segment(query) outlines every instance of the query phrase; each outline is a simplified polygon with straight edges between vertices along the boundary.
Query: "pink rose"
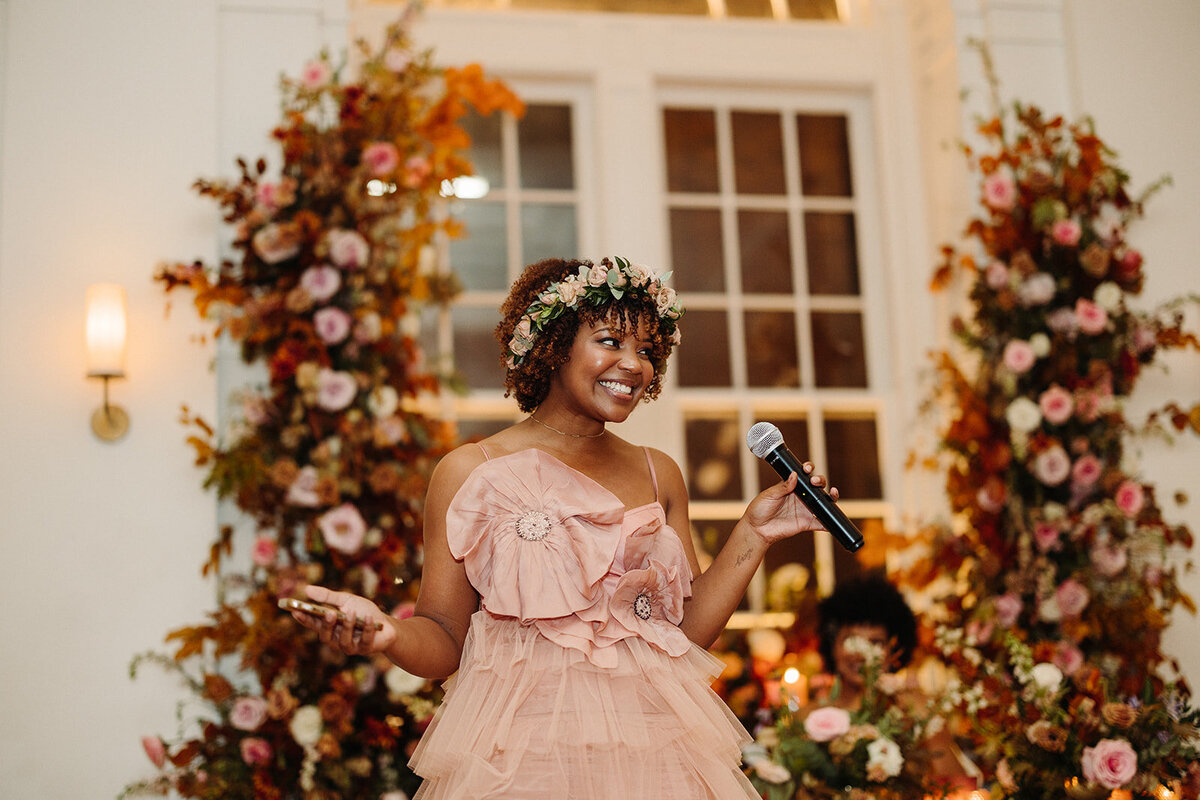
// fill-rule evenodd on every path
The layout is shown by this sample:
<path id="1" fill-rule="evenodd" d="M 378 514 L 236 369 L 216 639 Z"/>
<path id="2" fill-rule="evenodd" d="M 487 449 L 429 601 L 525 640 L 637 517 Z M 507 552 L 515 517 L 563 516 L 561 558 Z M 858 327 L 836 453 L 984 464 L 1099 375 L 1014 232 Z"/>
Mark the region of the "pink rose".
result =
<path id="1" fill-rule="evenodd" d="M 577 301 L 583 289 L 582 283 L 577 280 L 569 277 L 559 282 L 557 292 L 563 304 L 568 307 L 573 306 Z"/>
<path id="2" fill-rule="evenodd" d="M 1078 321 L 1079 329 L 1084 333 L 1091 335 L 1098 335 L 1105 330 L 1108 320 L 1108 315 L 1105 309 L 1089 300 L 1081 298 L 1076 301 L 1075 314 Z"/>
<path id="3" fill-rule="evenodd" d="M 301 274 L 300 286 L 314 301 L 323 302 L 329 299 L 339 290 L 341 283 L 340 273 L 332 267 L 327 265 L 311 267 Z"/>
<path id="4" fill-rule="evenodd" d="M 1093 747 L 1084 748 L 1081 760 L 1083 776 L 1088 783 L 1096 783 L 1108 789 L 1118 789 L 1133 779 L 1137 773 L 1137 754 L 1125 739 L 1102 739 Z"/>
<path id="5" fill-rule="evenodd" d="M 608 270 L 602 263 L 594 263 L 588 270 L 586 277 L 587 284 L 592 287 L 599 287 L 607 284 L 607 276 Z"/>
<path id="6" fill-rule="evenodd" d="M 355 269 L 363 267 L 367 264 L 370 252 L 369 246 L 365 238 L 355 230 L 335 229 L 328 232 L 326 236 L 330 259 L 335 265 L 344 269 Z"/>
<path id="7" fill-rule="evenodd" d="M 1074 311 L 1068 307 L 1062 307 L 1054 310 L 1049 313 L 1046 318 L 1046 323 L 1050 330 L 1058 334 L 1066 336 L 1071 336 L 1079 329 L 1079 324 Z"/>
<path id="8" fill-rule="evenodd" d="M 1044 553 L 1061 548 L 1061 531 L 1059 527 L 1047 522 L 1037 522 L 1034 527 L 1034 541 L 1039 551 Z"/>
<path id="9" fill-rule="evenodd" d="M 1099 480 L 1102 472 L 1102 463 L 1098 457 L 1091 453 L 1087 453 L 1077 459 L 1072 467 L 1072 483 L 1079 488 L 1086 488 L 1091 486 Z"/>
<path id="10" fill-rule="evenodd" d="M 1074 405 L 1071 393 L 1054 383 L 1039 396 L 1039 404 L 1043 417 L 1052 424 L 1062 424 L 1070 419 Z"/>
<path id="11" fill-rule="evenodd" d="M 1076 221 L 1072 219 L 1054 221 L 1051 227 L 1051 236 L 1054 242 L 1059 245 L 1068 247 L 1072 247 L 1078 244 L 1082 232 L 1080 224 Z"/>
<path id="12" fill-rule="evenodd" d="M 301 468 L 290 485 L 285 501 L 292 505 L 307 507 L 316 507 L 320 502 L 319 497 L 316 492 L 319 477 L 316 468 L 310 464 Z"/>
<path id="13" fill-rule="evenodd" d="M 334 412 L 341 411 L 350 405 L 353 401 L 357 392 L 357 384 L 352 374 L 342 371 L 337 371 L 326 368 L 321 368 L 317 376 L 317 405 L 324 410 Z"/>
<path id="14" fill-rule="evenodd" d="M 996 620 L 1002 627 L 1010 627 L 1016 622 L 1023 608 L 1023 604 L 1019 597 L 1011 593 L 1006 593 L 995 598 L 994 605 L 996 612 Z"/>
<path id="15" fill-rule="evenodd" d="M 1136 517 L 1143 508 L 1145 497 L 1142 485 L 1132 480 L 1126 480 L 1119 485 L 1115 494 L 1114 499 L 1120 511 L 1130 518 Z"/>
<path id="16" fill-rule="evenodd" d="M 1111 543 L 1103 543 L 1093 547 L 1090 552 L 1090 559 L 1097 572 L 1106 577 L 1114 577 L 1124 570 L 1128 561 L 1128 556 L 1125 548 Z"/>
<path id="17" fill-rule="evenodd" d="M 353 321 L 351 316 L 340 308 L 332 307 L 327 307 L 319 310 L 314 314 L 313 321 L 316 332 L 320 339 L 327 344 L 337 344 L 346 339 L 351 330 Z"/>
<path id="18" fill-rule="evenodd" d="M 1006 172 L 993 172 L 985 178 L 983 188 L 985 204 L 990 208 L 997 211 L 1009 211 L 1015 206 L 1017 195 L 1015 183 L 1011 175 Z"/>
<path id="19" fill-rule="evenodd" d="M 1008 268 L 1002 261 L 994 261 L 985 269 L 985 281 L 988 287 L 995 291 L 998 291 L 1007 287 L 1008 283 Z"/>
<path id="20" fill-rule="evenodd" d="M 156 736 L 146 736 L 141 739 L 142 746 L 148 757 L 155 766 L 160 769 L 164 767 L 166 753 L 164 744 L 161 738 Z"/>
<path id="21" fill-rule="evenodd" d="M 1028 342 L 1020 339 L 1012 339 L 1006 345 L 1003 351 L 1003 362 L 1006 367 L 1016 374 L 1022 374 L 1028 371 L 1036 361 L 1036 355 Z"/>
<path id="22" fill-rule="evenodd" d="M 255 540 L 251 554 L 253 563 L 259 566 L 268 567 L 274 564 L 278 553 L 278 543 L 274 537 L 267 535 L 261 535 Z"/>
<path id="23" fill-rule="evenodd" d="M 405 162 L 404 173 L 402 179 L 403 185 L 408 188 L 418 188 L 432 172 L 432 166 L 426 157 L 418 155 L 414 155 L 409 157 Z"/>
<path id="24" fill-rule="evenodd" d="M 830 741 L 846 733 L 850 726 L 850 715 L 846 710 L 830 706 L 816 709 L 809 713 L 804 722 L 805 731 L 814 742 L 825 742 Z"/>
<path id="25" fill-rule="evenodd" d="M 398 167 L 400 159 L 400 155 L 396 146 L 389 142 L 373 142 L 363 149 L 361 160 L 371 174 L 377 177 L 389 175 Z"/>
<path id="26" fill-rule="evenodd" d="M 314 60 L 307 63 L 304 67 L 301 73 L 300 80 L 304 87 L 313 90 L 317 89 L 327 84 L 332 76 L 332 69 L 328 62 L 321 60 Z"/>
<path id="27" fill-rule="evenodd" d="M 1027 307 L 1045 305 L 1053 299 L 1056 291 L 1056 285 L 1053 276 L 1045 272 L 1037 272 L 1025 280 L 1018 289 L 1018 296 L 1022 304 Z"/>
<path id="28" fill-rule="evenodd" d="M 243 739 L 240 745 L 241 754 L 244 762 L 250 765 L 264 765 L 269 763 L 272 757 L 273 751 L 269 742 L 262 738 L 256 737 L 248 737 Z"/>
<path id="29" fill-rule="evenodd" d="M 1047 486 L 1058 486 L 1070 476 L 1071 464 L 1069 456 L 1061 446 L 1054 444 L 1037 454 L 1033 464 L 1033 471 L 1038 480 Z"/>
<path id="30" fill-rule="evenodd" d="M 230 718 L 230 724 L 237 729 L 245 731 L 252 731 L 258 729 L 267 718 L 267 702 L 260 696 L 243 696 L 236 699 Z"/>
<path id="31" fill-rule="evenodd" d="M 266 264 L 276 264 L 293 257 L 300 251 L 302 243 L 294 228 L 276 223 L 271 223 L 258 230 L 252 238 L 252 249 Z"/>
<path id="32" fill-rule="evenodd" d="M 1055 590 L 1055 598 L 1059 608 L 1063 615 L 1069 617 L 1077 617 L 1086 607 L 1091 599 L 1087 588 L 1073 578 L 1068 578 Z"/>
<path id="33" fill-rule="evenodd" d="M 1075 644 L 1067 641 L 1062 641 L 1056 644 L 1054 655 L 1051 662 L 1060 669 L 1065 676 L 1073 675 L 1083 664 L 1084 660 L 1082 652 Z"/>
<path id="34" fill-rule="evenodd" d="M 366 531 L 366 523 L 357 508 L 349 503 L 344 503 L 317 518 L 316 523 L 323 536 L 328 547 L 346 554 L 356 553 L 361 547 Z"/>

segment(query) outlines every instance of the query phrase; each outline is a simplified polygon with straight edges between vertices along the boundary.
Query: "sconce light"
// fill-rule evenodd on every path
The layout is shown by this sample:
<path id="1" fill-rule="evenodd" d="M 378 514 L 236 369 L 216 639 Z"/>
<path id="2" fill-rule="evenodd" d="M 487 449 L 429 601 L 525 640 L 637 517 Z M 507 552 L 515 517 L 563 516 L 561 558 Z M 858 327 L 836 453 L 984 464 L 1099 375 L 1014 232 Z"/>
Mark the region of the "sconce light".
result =
<path id="1" fill-rule="evenodd" d="M 88 288 L 86 298 L 86 325 L 88 378 L 102 378 L 104 403 L 102 407 L 95 410 L 91 418 L 91 427 L 96 436 L 105 441 L 116 441 L 127 433 L 130 419 L 124 409 L 109 402 L 109 380 L 125 377 L 126 325 L 126 301 L 124 288 L 116 284 L 96 284 Z"/>

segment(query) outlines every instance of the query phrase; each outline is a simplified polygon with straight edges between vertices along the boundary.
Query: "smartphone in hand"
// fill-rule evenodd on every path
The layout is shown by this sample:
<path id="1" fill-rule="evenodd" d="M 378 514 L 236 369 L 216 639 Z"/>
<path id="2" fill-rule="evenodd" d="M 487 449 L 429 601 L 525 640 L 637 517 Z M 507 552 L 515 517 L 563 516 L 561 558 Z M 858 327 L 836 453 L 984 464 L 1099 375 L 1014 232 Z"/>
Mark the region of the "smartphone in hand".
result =
<path id="1" fill-rule="evenodd" d="M 346 618 L 344 613 L 338 608 L 334 606 L 292 598 L 279 598 L 278 603 L 279 608 L 288 611 L 298 611 L 320 617 L 324 619 L 328 611 L 334 611 L 338 620 L 344 621 Z M 356 623 L 355 628 L 364 627 L 363 620 L 359 619 Z M 383 627 L 381 623 L 375 622 L 375 630 L 379 630 Z"/>

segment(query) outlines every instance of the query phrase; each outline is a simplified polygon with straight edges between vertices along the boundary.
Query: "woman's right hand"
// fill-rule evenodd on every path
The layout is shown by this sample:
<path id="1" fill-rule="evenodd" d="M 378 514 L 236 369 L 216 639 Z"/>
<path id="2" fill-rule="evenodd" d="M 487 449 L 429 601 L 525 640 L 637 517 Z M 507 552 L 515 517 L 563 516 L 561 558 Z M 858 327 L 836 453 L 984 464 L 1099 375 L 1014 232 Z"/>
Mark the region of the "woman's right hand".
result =
<path id="1" fill-rule="evenodd" d="M 321 641 L 349 655 L 365 655 L 387 651 L 396 641 L 396 619 L 380 610 L 375 604 L 366 598 L 346 592 L 335 591 L 319 586 L 312 585 L 305 587 L 305 592 L 312 601 L 340 609 L 345 619 L 339 619 L 333 610 L 328 611 L 323 617 L 300 611 L 291 611 L 293 618 L 305 627 L 317 631 Z"/>

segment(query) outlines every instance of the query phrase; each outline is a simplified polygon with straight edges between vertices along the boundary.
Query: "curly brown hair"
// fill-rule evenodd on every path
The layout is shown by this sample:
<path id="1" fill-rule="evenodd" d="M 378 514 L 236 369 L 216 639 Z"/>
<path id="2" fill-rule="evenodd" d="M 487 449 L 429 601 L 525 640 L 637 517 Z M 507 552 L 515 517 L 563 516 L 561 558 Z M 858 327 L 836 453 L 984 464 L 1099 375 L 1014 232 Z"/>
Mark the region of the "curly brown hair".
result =
<path id="1" fill-rule="evenodd" d="M 651 362 L 654 368 L 654 377 L 645 389 L 643 400 L 648 401 L 657 397 L 661 390 L 661 379 L 673 345 L 669 334 L 664 329 L 653 301 L 643 294 L 627 293 L 620 299 L 598 306 L 580 304 L 548 323 L 537 336 L 521 363 L 507 370 L 505 378 L 506 396 L 514 396 L 521 410 L 529 414 L 545 399 L 553 375 L 567 360 L 580 325 L 607 320 L 623 335 L 636 330 L 639 323 L 644 322 L 649 332 Z M 523 314 L 547 287 L 577 273 L 581 265 L 591 267 L 590 260 L 546 259 L 527 266 L 515 282 L 500 309 L 502 318 L 495 330 L 495 336 L 501 346 L 501 363 L 505 362 L 508 345 Z"/>

